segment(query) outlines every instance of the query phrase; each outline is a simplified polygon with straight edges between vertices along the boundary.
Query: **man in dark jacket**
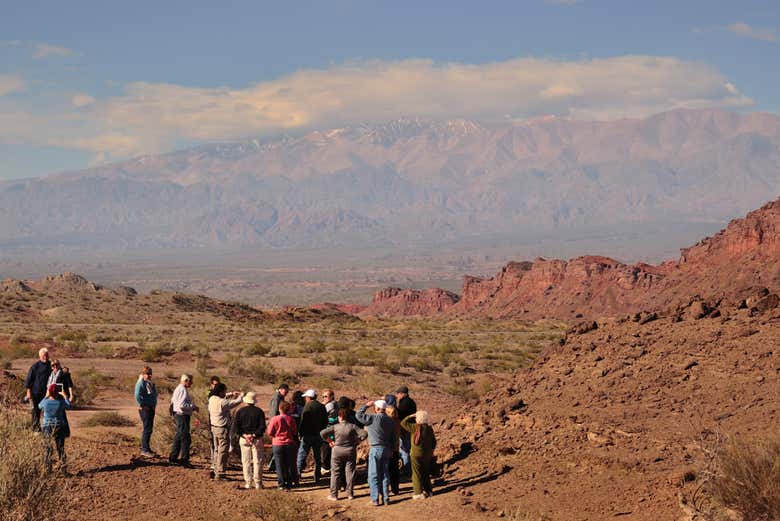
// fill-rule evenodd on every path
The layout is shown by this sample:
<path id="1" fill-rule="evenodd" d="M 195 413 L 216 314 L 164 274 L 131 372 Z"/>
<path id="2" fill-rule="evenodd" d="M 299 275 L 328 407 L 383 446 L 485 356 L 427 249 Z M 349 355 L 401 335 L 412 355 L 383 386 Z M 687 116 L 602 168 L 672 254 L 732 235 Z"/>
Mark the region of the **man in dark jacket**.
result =
<path id="1" fill-rule="evenodd" d="M 41 348 L 38 353 L 40 358 L 30 367 L 25 381 L 26 395 L 26 400 L 31 404 L 32 428 L 35 431 L 40 431 L 40 414 L 39 403 L 46 397 L 47 389 L 47 383 L 52 370 L 50 365 L 48 348 Z"/>
<path id="2" fill-rule="evenodd" d="M 286 399 L 285 398 L 289 391 L 289 387 L 287 383 L 282 383 L 274 394 L 269 405 L 269 419 L 279 414 L 279 404 Z M 272 454 L 268 469 L 272 473 L 275 469 L 275 462 Z"/>
<path id="3" fill-rule="evenodd" d="M 399 418 L 401 421 L 417 412 L 417 407 L 415 401 L 409 397 L 409 390 L 407 386 L 403 385 L 396 390 L 397 410 Z M 402 462 L 402 472 L 408 475 L 411 471 L 411 461 L 410 457 L 411 439 L 408 432 L 402 431 L 400 438 L 400 454 Z"/>
<path id="4" fill-rule="evenodd" d="M 305 401 L 305 405 L 301 415 L 300 425 L 298 431 L 301 440 L 299 447 L 297 458 L 298 477 L 302 475 L 308 453 L 310 449 L 312 450 L 315 464 L 314 475 L 315 484 L 319 482 L 321 475 L 321 446 L 323 442 L 319 432 L 328 426 L 328 416 L 324 405 L 317 401 L 317 397 L 316 393 L 313 389 L 309 389 L 303 395 Z"/>

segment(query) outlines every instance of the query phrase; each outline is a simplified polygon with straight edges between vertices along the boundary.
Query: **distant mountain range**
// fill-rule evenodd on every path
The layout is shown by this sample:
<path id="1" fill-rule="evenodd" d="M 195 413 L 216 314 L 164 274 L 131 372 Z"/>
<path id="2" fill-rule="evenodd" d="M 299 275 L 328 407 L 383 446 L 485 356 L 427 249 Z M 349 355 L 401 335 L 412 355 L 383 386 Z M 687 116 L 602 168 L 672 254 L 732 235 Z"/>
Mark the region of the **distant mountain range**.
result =
<path id="1" fill-rule="evenodd" d="M 429 244 L 464 241 L 487 236 L 519 237 L 598 228 L 605 229 L 657 223 L 675 226 L 696 223 L 722 223 L 780 194 L 780 117 L 764 113 L 743 114 L 714 110 L 676 110 L 647 118 L 600 122 L 574 121 L 551 117 L 518 122 L 486 123 L 465 120 L 441 121 L 401 119 L 386 124 L 317 131 L 302 136 L 209 145 L 158 156 L 147 156 L 85 170 L 0 183 L 0 248 L 93 247 L 233 247 L 256 246 L 277 248 Z"/>

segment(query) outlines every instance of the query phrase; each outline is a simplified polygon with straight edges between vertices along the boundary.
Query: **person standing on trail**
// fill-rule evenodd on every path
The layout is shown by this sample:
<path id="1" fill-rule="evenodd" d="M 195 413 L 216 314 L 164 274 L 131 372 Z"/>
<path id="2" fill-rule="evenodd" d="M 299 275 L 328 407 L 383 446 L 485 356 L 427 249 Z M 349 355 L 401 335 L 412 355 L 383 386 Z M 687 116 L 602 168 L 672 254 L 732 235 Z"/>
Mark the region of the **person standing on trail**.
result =
<path id="1" fill-rule="evenodd" d="M 266 432 L 272 439 L 272 444 L 274 459 L 276 463 L 277 482 L 279 490 L 287 490 L 291 489 L 296 479 L 295 456 L 297 433 L 297 426 L 295 421 L 289 414 L 292 405 L 285 401 L 280 401 L 278 408 L 278 414 L 272 418 L 268 425 Z"/>
<path id="2" fill-rule="evenodd" d="M 245 483 L 244 488 L 249 490 L 253 485 L 257 489 L 263 488 L 262 479 L 262 468 L 264 456 L 263 438 L 266 427 L 265 415 L 261 408 L 256 406 L 256 393 L 248 392 L 242 400 L 248 405 L 238 410 L 234 419 L 235 430 L 239 438 L 242 466 Z"/>
<path id="3" fill-rule="evenodd" d="M 433 455 L 436 445 L 436 439 L 426 411 L 417 411 L 414 415 L 406 417 L 401 423 L 401 428 L 411 436 L 411 460 L 413 491 L 413 499 L 423 499 L 432 496 L 432 488 L 430 476 Z"/>
<path id="4" fill-rule="evenodd" d="M 319 483 L 321 476 L 321 451 L 322 439 L 319 433 L 328 426 L 328 416 L 324 405 L 317 400 L 316 390 L 310 389 L 303 393 L 305 405 L 302 411 L 301 416 L 298 433 L 300 438 L 300 442 L 297 457 L 297 466 L 298 476 L 301 477 L 310 449 L 312 451 L 315 465 L 314 472 L 314 480 L 315 484 Z"/>
<path id="5" fill-rule="evenodd" d="M 52 370 L 49 360 L 49 352 L 47 348 L 41 348 L 38 353 L 40 359 L 31 366 L 25 379 L 26 401 L 30 402 L 31 407 L 32 425 L 33 431 L 40 431 L 40 413 L 39 404 L 47 396 L 47 383 Z"/>
<path id="6" fill-rule="evenodd" d="M 155 384 L 152 381 L 152 370 L 148 365 L 143 368 L 135 387 L 134 394 L 142 424 L 141 447 L 141 455 L 145 457 L 154 457 L 157 455 L 150 449 L 150 441 L 153 430 L 154 421 L 157 402 L 157 392 Z"/>
<path id="7" fill-rule="evenodd" d="M 352 500 L 354 496 L 354 482 L 357 446 L 367 435 L 366 431 L 347 421 L 350 410 L 346 408 L 339 408 L 337 415 L 337 423 L 329 426 L 320 432 L 320 436 L 332 449 L 330 466 L 331 470 L 330 483 L 330 493 L 327 499 L 333 501 L 338 500 L 338 493 L 340 481 L 345 480 L 348 500 Z"/>
<path id="8" fill-rule="evenodd" d="M 395 431 L 395 422 L 385 414 L 386 404 L 385 400 L 377 400 L 363 405 L 356 413 L 357 420 L 366 427 L 370 448 L 368 458 L 368 481 L 370 486 L 371 506 L 380 506 L 383 500 L 385 505 L 389 504 L 389 463 L 391 456 Z M 367 408 L 373 405 L 374 409 L 374 414 L 367 413 Z"/>
<path id="9" fill-rule="evenodd" d="M 279 414 L 279 404 L 284 401 L 289 391 L 289 385 L 286 383 L 281 383 L 271 399 L 269 406 L 269 416 L 272 418 Z M 268 470 L 272 473 L 275 469 L 275 460 L 272 452 L 272 455 Z"/>
<path id="10" fill-rule="evenodd" d="M 213 463 L 215 460 L 215 448 L 216 446 L 214 436 L 211 428 L 212 426 L 210 422 L 210 413 L 207 417 L 210 448 L 210 461 L 212 461 L 211 468 L 212 472 L 216 469 Z M 208 404 L 210 399 L 215 393 L 214 391 L 217 385 L 221 383 L 220 377 L 216 375 L 210 376 L 209 385 L 209 389 L 206 398 L 206 403 Z"/>
<path id="11" fill-rule="evenodd" d="M 337 408 L 335 400 L 335 394 L 332 389 L 327 388 L 322 390 L 322 403 L 325 407 L 328 419 L 328 426 L 335 425 L 338 420 Z M 321 460 L 323 471 L 330 471 L 331 448 L 328 443 L 321 443 Z"/>
<path id="12" fill-rule="evenodd" d="M 36 405 L 43 413 L 42 432 L 45 445 L 45 466 L 47 472 L 51 472 L 52 468 L 51 458 L 52 454 L 52 440 L 55 444 L 58 455 L 60 468 L 63 473 L 67 473 L 66 466 L 65 439 L 70 436 L 70 431 L 65 410 L 70 408 L 70 403 L 64 393 L 54 383 L 48 387 L 46 396 Z"/>
<path id="13" fill-rule="evenodd" d="M 227 386 L 223 383 L 219 383 L 214 387 L 212 396 L 208 400 L 209 421 L 211 433 L 214 440 L 215 448 L 213 456 L 214 475 L 214 479 L 219 480 L 223 478 L 225 466 L 227 462 L 228 452 L 230 420 L 230 410 L 242 403 L 243 393 L 237 392 L 227 393 Z"/>
<path id="14" fill-rule="evenodd" d="M 397 408 L 399 418 L 403 419 L 416 413 L 417 407 L 415 402 L 409 395 L 409 390 L 406 385 L 402 385 L 396 390 Z M 402 432 L 400 442 L 400 455 L 402 462 L 402 471 L 406 476 L 411 472 L 410 464 L 410 435 L 406 432 Z"/>
<path id="15" fill-rule="evenodd" d="M 51 373 L 47 381 L 47 386 L 53 384 L 57 385 L 59 389 L 63 391 L 70 402 L 73 402 L 73 385 L 70 373 L 65 371 L 61 363 L 58 359 L 51 360 Z"/>
<path id="16" fill-rule="evenodd" d="M 385 412 L 387 416 L 393 419 L 395 429 L 392 446 L 392 452 L 389 463 L 389 470 L 390 490 L 395 495 L 399 495 L 400 477 L 400 472 L 399 465 L 400 459 L 399 450 L 401 429 L 400 428 L 400 421 L 396 407 L 391 405 L 387 405 Z"/>
<path id="17" fill-rule="evenodd" d="M 188 374 L 183 374 L 180 379 L 180 383 L 175 389 L 171 398 L 171 404 L 175 419 L 176 425 L 176 433 L 171 448 L 169 456 L 169 462 L 175 464 L 179 464 L 186 467 L 191 467 L 190 460 L 191 435 L 190 431 L 191 415 L 200 409 L 193 402 L 189 393 L 189 388 L 192 386 L 193 376 Z"/>

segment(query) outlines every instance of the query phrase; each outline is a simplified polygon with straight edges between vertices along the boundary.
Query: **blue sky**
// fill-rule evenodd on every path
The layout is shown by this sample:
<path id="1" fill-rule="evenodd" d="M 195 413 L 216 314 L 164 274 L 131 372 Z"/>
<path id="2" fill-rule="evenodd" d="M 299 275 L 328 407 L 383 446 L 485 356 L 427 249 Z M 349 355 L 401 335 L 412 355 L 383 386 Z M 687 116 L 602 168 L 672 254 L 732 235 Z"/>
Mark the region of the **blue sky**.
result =
<path id="1" fill-rule="evenodd" d="M 780 3 L 773 1 L 569 1 L 443 2 L 318 1 L 306 2 L 95 2 L 4 2 L 0 19 L 0 179 L 39 175 L 147 153 L 157 153 L 201 142 L 236 139 L 415 115 L 434 117 L 519 118 L 551 113 L 567 117 L 603 119 L 638 116 L 678 107 L 717 106 L 736 110 L 780 112 Z"/>

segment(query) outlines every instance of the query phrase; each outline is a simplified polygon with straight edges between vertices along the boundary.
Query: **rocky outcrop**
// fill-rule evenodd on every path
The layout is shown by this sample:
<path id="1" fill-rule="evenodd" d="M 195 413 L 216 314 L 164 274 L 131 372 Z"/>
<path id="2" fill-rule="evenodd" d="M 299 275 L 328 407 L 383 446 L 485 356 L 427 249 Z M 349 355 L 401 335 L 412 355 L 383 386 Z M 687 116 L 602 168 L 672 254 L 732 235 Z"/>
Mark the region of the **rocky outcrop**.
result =
<path id="1" fill-rule="evenodd" d="M 463 299 L 447 313 L 457 316 L 469 315 L 501 318 L 517 316 L 529 318 L 541 318 L 545 317 L 569 319 L 619 313 L 635 307 L 645 298 L 646 294 L 659 286 L 666 275 L 666 268 L 643 264 L 627 265 L 610 258 L 595 256 L 584 256 L 569 261 L 538 259 L 533 262 L 513 262 L 508 264 L 493 278 L 464 277 Z"/>
<path id="2" fill-rule="evenodd" d="M 66 272 L 58 275 L 51 275 L 39 280 L 28 282 L 28 285 L 36 291 L 45 292 L 72 292 L 89 291 L 93 292 L 101 290 L 102 286 L 92 283 L 82 276 L 78 274 L 70 272 Z"/>
<path id="3" fill-rule="evenodd" d="M 392 287 L 380 290 L 376 292 L 372 303 L 361 312 L 358 316 L 367 317 L 433 316 L 442 314 L 454 306 L 461 299 L 457 294 L 438 288 L 420 290 Z"/>
<path id="4" fill-rule="evenodd" d="M 680 260 L 664 262 L 656 266 L 640 263 L 628 265 L 607 257 L 585 256 L 566 261 L 539 258 L 532 262 L 510 262 L 491 278 L 464 276 L 462 299 L 444 290 L 404 290 L 389 288 L 376 294 L 374 302 L 364 313 L 382 316 L 439 315 L 454 317 L 526 318 L 530 319 L 549 318 L 568 320 L 639 314 L 637 321 L 649 321 L 648 317 L 658 312 L 679 316 L 683 314 L 709 316 L 708 303 L 726 300 L 733 304 L 746 299 L 758 300 L 780 289 L 780 198 L 748 214 L 744 219 L 735 219 L 722 231 L 681 252 Z M 777 303 L 770 297 L 761 303 L 760 309 L 768 309 Z M 761 295 L 744 296 L 760 287 Z M 744 303 L 745 307 L 752 308 L 756 302 Z"/>

